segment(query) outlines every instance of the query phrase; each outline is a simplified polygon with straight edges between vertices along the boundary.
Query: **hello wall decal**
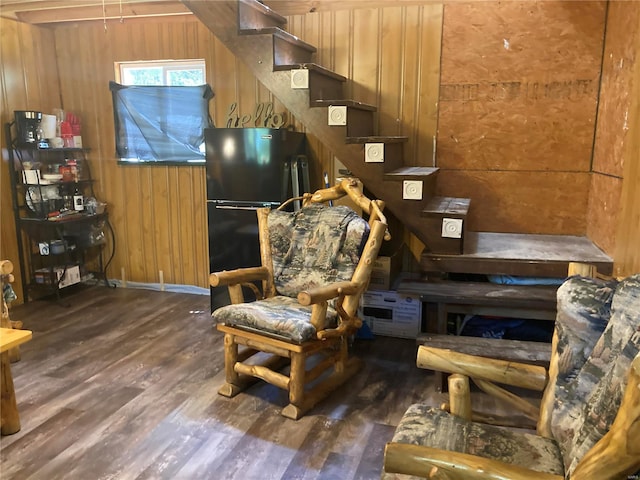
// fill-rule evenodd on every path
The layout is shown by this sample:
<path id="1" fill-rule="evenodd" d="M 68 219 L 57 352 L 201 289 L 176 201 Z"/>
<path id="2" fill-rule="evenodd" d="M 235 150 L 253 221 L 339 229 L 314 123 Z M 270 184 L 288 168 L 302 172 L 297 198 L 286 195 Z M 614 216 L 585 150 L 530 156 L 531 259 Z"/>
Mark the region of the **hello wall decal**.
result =
<path id="1" fill-rule="evenodd" d="M 253 113 L 240 116 L 237 103 L 235 102 L 230 105 L 227 116 L 226 128 L 244 128 L 248 127 L 271 128 L 277 129 L 282 128 L 286 125 L 287 119 L 287 112 L 277 113 L 273 113 L 273 104 L 265 102 L 258 103 Z"/>

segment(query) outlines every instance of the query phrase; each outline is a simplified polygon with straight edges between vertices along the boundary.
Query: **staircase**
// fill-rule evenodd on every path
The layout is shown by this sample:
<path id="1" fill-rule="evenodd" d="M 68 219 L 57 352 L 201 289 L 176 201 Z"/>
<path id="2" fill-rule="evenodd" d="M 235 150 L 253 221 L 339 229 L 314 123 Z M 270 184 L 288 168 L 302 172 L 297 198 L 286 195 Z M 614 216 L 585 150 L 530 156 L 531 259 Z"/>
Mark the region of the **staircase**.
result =
<path id="1" fill-rule="evenodd" d="M 466 220 L 470 203 L 470 199 L 435 196 L 438 168 L 404 166 L 403 147 L 407 137 L 381 135 L 374 130 L 376 107 L 343 97 L 343 86 L 348 79 L 313 62 L 317 49 L 285 31 L 286 19 L 256 0 L 215 1 L 183 0 L 184 4 L 239 58 L 243 59 L 252 72 L 305 127 L 336 155 L 375 197 L 385 201 L 387 209 L 426 246 L 425 251 L 434 254 L 462 254 Z"/>

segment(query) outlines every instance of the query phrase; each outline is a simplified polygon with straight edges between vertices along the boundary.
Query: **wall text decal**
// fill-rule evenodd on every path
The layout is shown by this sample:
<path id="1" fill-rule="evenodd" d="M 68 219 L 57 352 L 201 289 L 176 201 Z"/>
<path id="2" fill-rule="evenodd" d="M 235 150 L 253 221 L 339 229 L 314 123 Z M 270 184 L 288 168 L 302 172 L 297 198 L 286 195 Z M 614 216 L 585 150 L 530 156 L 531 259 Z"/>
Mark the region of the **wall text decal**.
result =
<path id="1" fill-rule="evenodd" d="M 242 128 L 249 127 L 270 128 L 279 129 L 285 126 L 287 119 L 287 112 L 277 113 L 273 113 L 273 104 L 264 102 L 257 104 L 255 109 L 252 114 L 240 116 L 238 110 L 238 106 L 235 102 L 230 105 L 227 116 L 226 128 Z"/>

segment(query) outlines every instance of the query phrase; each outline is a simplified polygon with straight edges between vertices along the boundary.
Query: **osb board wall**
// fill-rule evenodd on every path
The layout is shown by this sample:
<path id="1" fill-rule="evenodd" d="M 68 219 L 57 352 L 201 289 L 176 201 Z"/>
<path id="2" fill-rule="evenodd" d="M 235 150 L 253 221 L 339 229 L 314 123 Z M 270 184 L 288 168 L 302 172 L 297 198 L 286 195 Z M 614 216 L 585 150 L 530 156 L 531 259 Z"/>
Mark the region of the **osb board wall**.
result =
<path id="1" fill-rule="evenodd" d="M 585 176 L 590 170 L 606 9 L 606 2 L 453 2 L 445 4 L 442 46 L 441 80 L 437 159 L 440 170 L 439 193 L 455 196 L 467 195 L 472 199 L 469 226 L 470 230 L 585 235 L 589 183 Z"/>
<path id="2" fill-rule="evenodd" d="M 4 127 L 5 123 L 14 121 L 14 110 L 50 110 L 59 105 L 60 91 L 55 58 L 53 31 L 30 26 L 0 17 L 0 66 L 1 118 L 2 126 L 2 163 L 0 167 L 0 258 L 13 261 L 16 280 L 13 286 L 21 302 L 23 297 L 15 225 L 13 218 L 8 165 L 7 141 Z"/>
<path id="3" fill-rule="evenodd" d="M 632 135 L 629 118 L 635 65 L 637 61 L 637 47 L 640 36 L 638 21 L 640 17 L 640 2 L 611 2 L 608 7 L 607 25 L 602 71 L 602 75 L 593 161 L 593 177 L 590 191 L 587 235 L 601 248 L 612 255 L 615 251 L 616 235 L 624 166 L 630 153 L 625 147 Z"/>

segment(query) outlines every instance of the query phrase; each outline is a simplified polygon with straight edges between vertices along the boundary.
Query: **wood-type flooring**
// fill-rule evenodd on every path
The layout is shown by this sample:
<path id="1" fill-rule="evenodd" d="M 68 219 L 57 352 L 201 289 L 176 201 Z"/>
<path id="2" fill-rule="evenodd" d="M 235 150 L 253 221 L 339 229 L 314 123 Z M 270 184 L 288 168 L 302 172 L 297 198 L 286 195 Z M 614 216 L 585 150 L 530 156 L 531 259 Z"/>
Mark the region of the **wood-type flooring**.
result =
<path id="1" fill-rule="evenodd" d="M 22 428 L 18 433 L 0 439 L 0 479 L 73 480 L 176 479 L 247 480 L 308 479 L 339 480 L 380 478 L 384 446 L 409 404 L 422 401 L 438 406 L 445 397 L 436 391 L 433 373 L 415 367 L 415 341 L 382 337 L 369 340 L 355 339 L 352 352 L 365 360 L 365 367 L 347 384 L 296 422 L 278 414 L 287 403 L 287 393 L 262 382 L 231 399 L 216 394 L 223 381 L 223 339 L 209 316 L 209 296 L 121 288 L 83 287 L 62 299 L 67 305 L 45 299 L 11 309 L 11 316 L 33 332 L 33 339 L 20 347 L 22 360 L 11 365 Z"/>

